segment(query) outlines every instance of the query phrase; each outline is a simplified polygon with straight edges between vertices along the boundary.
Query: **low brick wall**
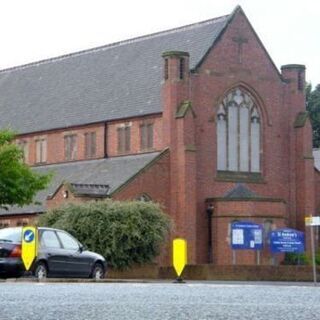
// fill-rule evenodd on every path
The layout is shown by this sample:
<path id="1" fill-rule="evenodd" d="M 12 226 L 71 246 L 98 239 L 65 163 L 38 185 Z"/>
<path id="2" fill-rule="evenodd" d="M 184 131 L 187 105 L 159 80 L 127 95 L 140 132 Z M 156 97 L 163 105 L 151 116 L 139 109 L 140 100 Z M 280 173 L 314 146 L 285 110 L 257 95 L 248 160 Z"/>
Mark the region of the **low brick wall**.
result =
<path id="1" fill-rule="evenodd" d="M 148 265 L 136 266 L 130 269 L 121 271 L 117 270 L 109 269 L 107 273 L 107 278 L 116 279 L 158 279 L 159 277 L 159 269 L 158 265 L 154 264 L 152 264 Z"/>
<path id="2" fill-rule="evenodd" d="M 184 271 L 182 277 L 187 280 L 230 280 L 263 281 L 312 281 L 313 279 L 312 266 L 254 266 L 240 265 L 234 266 L 196 265 L 187 265 Z M 123 271 L 111 270 L 108 273 L 108 278 L 115 279 L 175 279 L 176 277 L 173 267 L 159 267 L 156 265 L 145 265 L 143 266 L 138 266 L 128 270 Z M 320 281 L 320 267 L 317 267 L 318 281 Z"/>

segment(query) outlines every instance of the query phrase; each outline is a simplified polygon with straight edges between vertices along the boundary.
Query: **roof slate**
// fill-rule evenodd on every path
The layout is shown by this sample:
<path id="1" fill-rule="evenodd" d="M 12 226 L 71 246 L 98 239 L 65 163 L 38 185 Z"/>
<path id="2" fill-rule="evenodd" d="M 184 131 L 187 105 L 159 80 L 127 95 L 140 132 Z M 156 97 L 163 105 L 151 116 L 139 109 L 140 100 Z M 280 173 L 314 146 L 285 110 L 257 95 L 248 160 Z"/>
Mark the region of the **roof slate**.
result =
<path id="1" fill-rule="evenodd" d="M 12 207 L 8 210 L 0 209 L 0 215 L 15 214 L 25 214 L 29 213 L 46 212 L 45 203 L 48 196 L 52 196 L 62 183 L 66 182 L 76 186 L 95 185 L 109 186 L 108 193 L 111 193 L 123 184 L 139 171 L 152 161 L 154 161 L 160 153 L 156 152 L 138 155 L 134 155 L 95 160 L 83 161 L 68 163 L 50 165 L 32 168 L 39 173 L 45 173 L 52 172 L 54 175 L 49 187 L 45 190 L 38 193 L 35 200 L 41 203 L 41 205 L 30 205 L 22 207 Z"/>
<path id="2" fill-rule="evenodd" d="M 229 20 L 230 15 L 163 32 L 100 47 L 27 65 L 0 71 L 0 128 L 11 128 L 20 134 L 73 126 L 110 120 L 158 113 L 162 112 L 161 100 L 162 62 L 161 54 L 165 51 L 175 50 L 186 51 L 190 53 L 190 68 L 194 69 L 217 39 Z"/>
<path id="3" fill-rule="evenodd" d="M 237 183 L 234 188 L 233 188 L 224 195 L 224 198 L 231 199 L 239 199 L 246 198 L 244 199 L 256 198 L 258 197 L 257 194 L 256 194 L 243 184 L 241 183 Z"/>

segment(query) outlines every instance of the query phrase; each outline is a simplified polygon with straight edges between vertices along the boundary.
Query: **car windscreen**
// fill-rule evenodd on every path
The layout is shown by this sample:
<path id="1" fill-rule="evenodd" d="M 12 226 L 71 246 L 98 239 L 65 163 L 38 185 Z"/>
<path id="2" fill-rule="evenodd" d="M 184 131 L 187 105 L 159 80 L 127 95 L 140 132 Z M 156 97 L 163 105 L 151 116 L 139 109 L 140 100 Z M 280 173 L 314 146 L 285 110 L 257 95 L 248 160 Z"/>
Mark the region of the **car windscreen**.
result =
<path id="1" fill-rule="evenodd" d="M 4 229 L 0 229 L 0 242 L 5 242 L 20 243 L 21 241 L 22 228 L 6 228 Z"/>

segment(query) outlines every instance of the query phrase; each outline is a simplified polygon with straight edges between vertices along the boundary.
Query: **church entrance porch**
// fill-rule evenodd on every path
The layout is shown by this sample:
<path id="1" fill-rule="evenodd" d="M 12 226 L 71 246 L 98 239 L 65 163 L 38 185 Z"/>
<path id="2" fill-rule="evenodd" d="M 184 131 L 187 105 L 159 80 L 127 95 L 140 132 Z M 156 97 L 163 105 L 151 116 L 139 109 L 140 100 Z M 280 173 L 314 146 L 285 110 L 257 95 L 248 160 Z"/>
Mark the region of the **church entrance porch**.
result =
<path id="1" fill-rule="evenodd" d="M 287 226 L 286 204 L 282 199 L 262 198 L 254 199 L 246 198 L 217 198 L 207 199 L 207 203 L 211 204 L 213 208 L 211 219 L 211 223 L 208 227 L 209 231 L 211 228 L 211 263 L 218 265 L 229 265 L 233 264 L 242 265 L 255 265 L 259 263 L 262 265 L 270 265 L 279 262 L 283 257 L 281 256 L 273 257 L 269 248 L 269 239 L 268 235 L 271 230 Z M 231 224 L 237 221 L 249 221 L 263 225 L 263 248 L 258 259 L 258 252 L 253 250 L 236 250 L 236 260 L 231 246 Z"/>

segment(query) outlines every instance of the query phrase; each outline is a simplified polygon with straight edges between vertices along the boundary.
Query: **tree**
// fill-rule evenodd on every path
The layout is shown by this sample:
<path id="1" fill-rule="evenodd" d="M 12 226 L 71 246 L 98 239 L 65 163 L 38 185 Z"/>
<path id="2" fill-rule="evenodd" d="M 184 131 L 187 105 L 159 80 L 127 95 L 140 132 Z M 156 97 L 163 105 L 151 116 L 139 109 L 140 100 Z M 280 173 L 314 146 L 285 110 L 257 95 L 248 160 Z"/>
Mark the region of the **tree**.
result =
<path id="1" fill-rule="evenodd" d="M 163 213 L 159 205 L 152 202 L 132 201 L 115 201 L 110 200 L 95 202 L 89 202 L 81 204 L 71 204 L 52 210 L 41 216 L 38 221 L 39 226 L 53 227 L 66 230 L 84 244 L 88 249 L 102 254 L 106 259 L 109 266 L 120 269 L 126 268 L 136 264 L 152 262 L 155 257 L 159 254 L 161 245 L 165 242 L 166 237 L 170 229 L 171 224 L 168 216 Z"/>
<path id="2" fill-rule="evenodd" d="M 306 96 L 307 110 L 309 113 L 313 131 L 313 147 L 318 148 L 320 147 L 320 85 L 319 83 L 313 91 L 310 83 L 306 85 Z"/>
<path id="3" fill-rule="evenodd" d="M 23 163 L 23 154 L 19 147 L 14 142 L 15 136 L 13 132 L 7 130 L 3 131 L 0 131 L 0 208 L 5 208 L 6 210 L 8 206 L 15 205 L 21 206 L 29 204 L 33 202 L 33 199 L 37 192 L 45 188 L 50 180 L 50 175 L 41 175 L 33 171 L 27 165 Z"/>

